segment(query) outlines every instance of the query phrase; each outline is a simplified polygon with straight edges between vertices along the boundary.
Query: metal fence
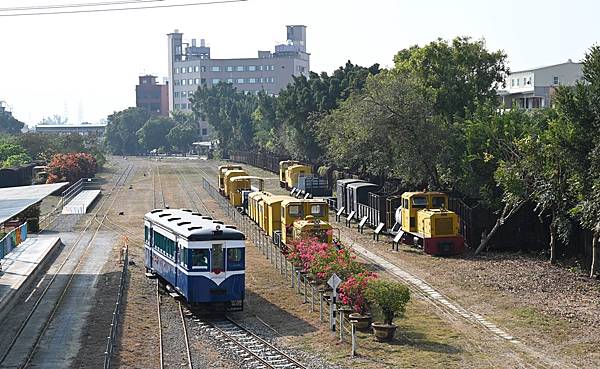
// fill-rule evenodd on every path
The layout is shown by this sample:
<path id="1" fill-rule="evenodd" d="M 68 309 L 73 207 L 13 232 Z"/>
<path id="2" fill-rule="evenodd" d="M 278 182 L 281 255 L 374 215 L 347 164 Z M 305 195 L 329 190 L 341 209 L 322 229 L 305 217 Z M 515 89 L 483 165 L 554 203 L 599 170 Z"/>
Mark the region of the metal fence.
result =
<path id="1" fill-rule="evenodd" d="M 107 342 L 104 361 L 104 369 L 110 369 L 112 366 L 112 356 L 118 332 L 120 315 L 122 312 L 122 302 L 124 289 L 127 278 L 128 264 L 128 248 L 125 246 L 123 254 L 123 266 L 122 268 L 117 299 L 113 313 L 110 328 L 110 332 L 107 338 Z"/>
<path id="2" fill-rule="evenodd" d="M 63 207 L 83 190 L 89 190 L 100 189 L 100 185 L 97 179 L 93 178 L 82 178 L 76 182 L 64 191 L 63 190 L 62 196 L 61 203 Z"/>
<path id="3" fill-rule="evenodd" d="M 20 226 L 14 229 L 5 235 L 0 241 L 0 259 L 2 259 L 16 247 L 20 244 L 27 239 L 27 223 L 25 223 Z"/>

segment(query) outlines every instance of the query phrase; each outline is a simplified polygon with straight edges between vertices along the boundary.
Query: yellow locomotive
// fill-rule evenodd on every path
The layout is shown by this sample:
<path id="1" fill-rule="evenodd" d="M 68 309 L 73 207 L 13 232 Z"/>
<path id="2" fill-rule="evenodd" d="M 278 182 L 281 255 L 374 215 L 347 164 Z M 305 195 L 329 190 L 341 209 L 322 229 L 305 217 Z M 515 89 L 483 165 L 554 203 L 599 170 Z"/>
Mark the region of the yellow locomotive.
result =
<path id="1" fill-rule="evenodd" d="M 288 183 L 287 182 L 287 170 L 289 166 L 300 164 L 300 162 L 293 160 L 285 160 L 279 162 L 279 177 L 280 187 L 283 188 L 287 188 Z"/>
<path id="2" fill-rule="evenodd" d="M 263 191 L 264 180 L 260 177 L 248 176 L 246 172 L 238 166 L 223 166 L 218 169 L 220 192 L 227 197 L 232 205 L 237 207 L 241 206 L 245 208 L 248 216 L 276 242 L 280 242 L 284 245 L 295 239 L 314 236 L 325 242 L 332 242 L 332 226 L 328 223 L 329 217 L 329 209 L 326 201 L 319 199 L 299 199 L 286 195 L 282 196 Z M 259 183 L 258 188 L 251 185 L 253 180 Z M 297 165 L 293 164 L 288 169 Z"/>
<path id="3" fill-rule="evenodd" d="M 229 170 L 242 170 L 242 167 L 239 165 L 234 165 L 228 164 L 226 165 L 222 165 L 218 167 L 218 186 L 219 192 L 223 195 L 225 195 L 225 173 Z"/>
<path id="4" fill-rule="evenodd" d="M 404 192 L 401 197 L 401 206 L 396 213 L 396 221 L 401 225 L 399 236 L 404 243 L 422 246 L 425 253 L 433 255 L 448 255 L 459 254 L 464 251 L 464 238 L 459 233 L 460 224 L 458 215 L 452 211 L 448 210 L 448 195 L 440 192 Z"/>

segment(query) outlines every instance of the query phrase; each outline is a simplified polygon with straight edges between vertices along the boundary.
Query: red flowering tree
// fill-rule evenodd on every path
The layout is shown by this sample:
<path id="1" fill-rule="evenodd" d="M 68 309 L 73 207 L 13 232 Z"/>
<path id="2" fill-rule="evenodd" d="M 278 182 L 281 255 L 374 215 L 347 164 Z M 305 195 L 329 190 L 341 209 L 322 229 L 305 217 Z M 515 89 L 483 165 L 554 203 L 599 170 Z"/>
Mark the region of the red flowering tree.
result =
<path id="1" fill-rule="evenodd" d="M 85 153 L 69 153 L 67 154 L 57 154 L 53 156 L 48 166 L 48 176 L 47 183 L 66 182 L 73 183 L 82 178 L 94 176 L 97 171 L 97 165 L 96 161 L 92 155 Z"/>
<path id="2" fill-rule="evenodd" d="M 359 314 L 363 315 L 369 311 L 369 306 L 368 301 L 365 296 L 365 292 L 367 288 L 368 283 L 373 280 L 378 278 L 377 274 L 369 271 L 365 271 L 348 277 L 344 282 L 342 282 L 338 288 L 340 301 L 345 305 L 350 306 Z"/>

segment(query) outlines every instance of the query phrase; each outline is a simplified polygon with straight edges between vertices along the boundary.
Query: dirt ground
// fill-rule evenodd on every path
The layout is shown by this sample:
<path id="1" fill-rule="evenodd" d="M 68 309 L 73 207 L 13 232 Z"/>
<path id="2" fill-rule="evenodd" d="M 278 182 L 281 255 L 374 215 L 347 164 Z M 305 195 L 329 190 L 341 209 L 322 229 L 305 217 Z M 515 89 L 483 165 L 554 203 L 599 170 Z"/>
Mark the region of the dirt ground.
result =
<path id="1" fill-rule="evenodd" d="M 509 254 L 493 254 L 482 257 L 434 258 L 404 246 L 397 252 L 392 252 L 388 241 L 373 242 L 369 230 L 362 236 L 354 230 L 345 229 L 344 233 L 374 252 L 426 281 L 434 288 L 468 309 L 479 313 L 518 339 L 523 345 L 517 347 L 489 335 L 486 331 L 437 308 L 429 302 L 414 296 L 407 309 L 405 318 L 398 320 L 399 327 L 396 340 L 392 345 L 375 342 L 371 334 L 359 333 L 359 357 L 350 358 L 350 345 L 346 342 L 340 344 L 325 323 L 320 323 L 318 311 L 311 312 L 310 308 L 258 249 L 249 244 L 247 250 L 247 298 L 244 313 L 238 314 L 239 319 L 256 320 L 275 333 L 278 343 L 346 367 L 359 368 L 475 368 L 566 367 L 597 368 L 600 364 L 600 335 L 594 328 L 599 318 L 600 289 L 598 284 L 563 268 L 549 266 L 545 261 L 527 255 Z M 153 173 L 159 168 L 165 200 L 171 207 L 190 207 L 190 202 L 177 175 L 178 170 L 187 178 L 187 185 L 193 185 L 216 218 L 224 218 L 224 214 L 202 189 L 202 176 L 215 179 L 218 162 L 214 161 L 169 159 L 161 162 L 139 158 L 112 158 L 112 168 L 134 162 L 137 169 L 130 181 L 132 189 L 122 191 L 115 209 L 109 216 L 110 226 L 129 247 L 130 261 L 120 336 L 114 359 L 114 367 L 133 368 L 158 368 L 158 329 L 154 283 L 145 278 L 143 264 L 143 215 L 155 206 L 155 187 L 159 186 Z M 98 304 L 115 304 L 118 263 L 105 266 L 107 278 L 97 297 Z M 275 174 L 252 168 L 251 174 L 267 177 L 267 188 L 281 192 Z M 202 345 L 208 356 L 222 363 L 229 362 L 207 345 Z M 102 322 L 89 321 L 91 331 L 105 329 Z M 121 242 L 114 246 L 116 261 Z M 550 359 L 541 360 L 538 355 L 547 355 Z M 92 355 L 84 349 L 80 356 Z M 88 367 L 84 359 L 79 367 Z"/>

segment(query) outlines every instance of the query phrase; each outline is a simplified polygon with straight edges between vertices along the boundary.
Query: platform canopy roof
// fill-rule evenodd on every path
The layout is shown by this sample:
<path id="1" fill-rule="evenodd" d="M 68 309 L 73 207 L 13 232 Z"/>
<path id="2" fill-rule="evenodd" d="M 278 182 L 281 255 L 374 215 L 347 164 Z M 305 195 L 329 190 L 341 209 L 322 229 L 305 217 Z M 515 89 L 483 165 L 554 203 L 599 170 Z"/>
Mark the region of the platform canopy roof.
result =
<path id="1" fill-rule="evenodd" d="M 0 224 L 14 217 L 32 205 L 42 200 L 54 192 L 68 185 L 68 182 L 63 182 L 59 183 L 25 186 L 0 188 Z"/>

